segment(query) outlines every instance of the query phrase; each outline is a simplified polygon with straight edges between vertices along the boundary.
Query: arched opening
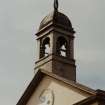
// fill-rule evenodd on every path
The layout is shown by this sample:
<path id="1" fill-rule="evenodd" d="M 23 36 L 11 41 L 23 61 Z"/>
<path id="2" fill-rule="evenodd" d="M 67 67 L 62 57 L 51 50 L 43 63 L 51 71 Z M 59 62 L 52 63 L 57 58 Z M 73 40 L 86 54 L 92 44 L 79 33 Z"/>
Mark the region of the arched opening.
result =
<path id="1" fill-rule="evenodd" d="M 67 57 L 67 42 L 65 38 L 63 37 L 59 37 L 57 41 L 57 54 L 64 57 Z"/>
<path id="2" fill-rule="evenodd" d="M 44 39 L 41 46 L 41 57 L 40 55 L 41 58 L 49 55 L 50 51 L 50 37 L 49 39 L 48 37 Z"/>

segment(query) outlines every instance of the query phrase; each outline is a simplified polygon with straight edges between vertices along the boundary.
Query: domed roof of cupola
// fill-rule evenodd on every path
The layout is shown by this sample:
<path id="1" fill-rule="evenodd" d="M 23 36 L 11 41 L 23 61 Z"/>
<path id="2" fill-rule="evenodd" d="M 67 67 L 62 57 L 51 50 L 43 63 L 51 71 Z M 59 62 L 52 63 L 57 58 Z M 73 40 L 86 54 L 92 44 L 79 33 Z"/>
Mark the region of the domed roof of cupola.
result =
<path id="1" fill-rule="evenodd" d="M 72 30 L 73 31 L 71 22 L 70 21 L 68 17 L 62 13 L 57 11 L 54 11 L 52 12 L 45 17 L 40 24 L 39 30 L 40 30 L 50 25 L 57 26 L 65 29 Z"/>

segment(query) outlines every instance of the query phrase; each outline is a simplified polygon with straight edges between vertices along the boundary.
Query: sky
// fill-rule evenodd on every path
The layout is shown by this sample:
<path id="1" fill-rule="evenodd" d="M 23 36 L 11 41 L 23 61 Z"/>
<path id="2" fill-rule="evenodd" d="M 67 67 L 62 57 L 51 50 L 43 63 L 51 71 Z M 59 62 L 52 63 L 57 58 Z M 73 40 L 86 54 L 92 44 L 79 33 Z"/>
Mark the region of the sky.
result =
<path id="1" fill-rule="evenodd" d="M 37 46 L 35 34 L 37 31 L 39 27 L 39 25 L 41 21 L 46 15 L 52 11 L 53 11 L 53 0 L 0 0 L 0 105 L 16 105 L 16 104 L 26 88 L 32 79 L 34 75 L 34 70 L 35 64 L 34 64 L 37 59 L 38 54 L 37 53 Z M 59 11 L 63 13 L 69 17 L 75 31 L 76 31 L 75 38 L 75 55 L 77 70 L 77 80 L 78 82 L 90 87 L 94 89 L 101 89 L 105 90 L 105 10 L 105 0 L 59 0 Z"/>

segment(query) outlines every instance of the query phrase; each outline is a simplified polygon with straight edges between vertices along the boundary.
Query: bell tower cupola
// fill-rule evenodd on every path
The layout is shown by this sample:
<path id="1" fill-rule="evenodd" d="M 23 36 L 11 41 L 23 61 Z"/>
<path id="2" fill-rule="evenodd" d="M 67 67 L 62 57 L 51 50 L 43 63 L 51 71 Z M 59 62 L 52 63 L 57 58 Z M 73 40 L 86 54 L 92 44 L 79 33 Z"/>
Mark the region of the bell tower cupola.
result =
<path id="1" fill-rule="evenodd" d="M 36 33 L 39 50 L 39 59 L 36 63 L 35 71 L 37 69 L 42 69 L 49 72 L 53 72 L 52 73 L 64 78 L 65 78 L 69 80 L 76 81 L 76 69 L 74 57 L 74 34 L 75 32 L 72 26 L 71 22 L 67 16 L 62 13 L 58 11 L 58 0 L 54 0 L 54 8 L 53 12 L 49 13 L 42 21 L 40 24 L 40 26 L 38 32 Z"/>

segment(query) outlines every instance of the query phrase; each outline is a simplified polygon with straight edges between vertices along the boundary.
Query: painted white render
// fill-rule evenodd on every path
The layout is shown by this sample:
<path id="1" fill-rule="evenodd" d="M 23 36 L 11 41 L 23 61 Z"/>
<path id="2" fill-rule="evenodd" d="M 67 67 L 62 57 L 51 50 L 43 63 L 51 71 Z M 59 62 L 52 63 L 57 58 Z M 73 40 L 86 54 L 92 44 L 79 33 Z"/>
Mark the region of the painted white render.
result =
<path id="1" fill-rule="evenodd" d="M 90 96 L 89 94 L 85 93 L 80 91 L 75 88 L 72 87 L 72 86 L 65 84 L 58 80 L 56 80 L 50 77 L 47 76 L 43 78 L 43 79 L 39 85 L 36 90 L 31 97 L 26 105 L 46 105 L 52 105 L 53 102 L 53 105 L 71 105 L 80 101 Z M 44 99 L 46 96 L 46 100 L 45 98 L 44 102 L 41 103 L 41 98 L 40 100 L 41 94 L 44 94 Z M 47 94 L 48 93 L 44 91 L 49 90 L 51 91 Z M 51 102 L 51 104 L 50 103 L 50 102 L 48 103 L 50 104 L 45 103 L 48 101 L 52 101 Z M 94 104 L 92 105 L 96 105 L 98 104 Z"/>

